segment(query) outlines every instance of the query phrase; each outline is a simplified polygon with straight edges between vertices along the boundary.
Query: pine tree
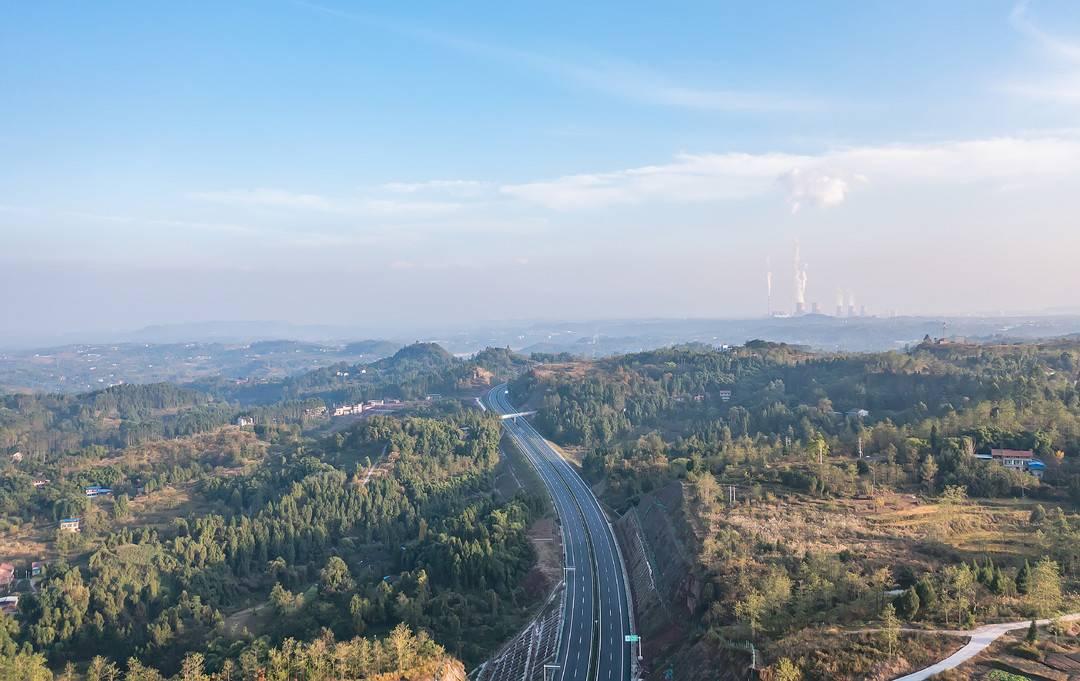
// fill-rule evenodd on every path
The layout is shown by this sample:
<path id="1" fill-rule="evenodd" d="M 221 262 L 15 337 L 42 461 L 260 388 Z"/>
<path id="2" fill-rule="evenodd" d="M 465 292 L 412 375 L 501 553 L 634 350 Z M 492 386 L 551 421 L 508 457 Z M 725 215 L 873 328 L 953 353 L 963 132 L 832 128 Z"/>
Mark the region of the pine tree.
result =
<path id="1" fill-rule="evenodd" d="M 1018 573 L 1016 579 L 1016 587 L 1018 593 L 1024 595 L 1028 594 L 1031 586 L 1031 567 L 1026 558 L 1024 564 Z"/>
<path id="2" fill-rule="evenodd" d="M 934 481 L 938 472 L 938 467 L 932 455 L 928 453 L 925 458 L 920 468 L 920 477 L 926 486 L 928 494 L 933 494 L 934 485 Z"/>
<path id="3" fill-rule="evenodd" d="M 882 640 L 885 645 L 888 656 L 891 657 L 895 655 L 899 643 L 900 633 L 900 624 L 896 615 L 896 611 L 892 603 L 887 603 L 882 612 Z"/>
<path id="4" fill-rule="evenodd" d="M 896 602 L 898 614 L 906 620 L 912 620 L 916 618 L 921 604 L 919 596 L 914 586 L 907 588 L 897 599 Z"/>
<path id="5" fill-rule="evenodd" d="M 1031 570 L 1027 593 L 1027 601 L 1033 613 L 1038 616 L 1047 616 L 1058 610 L 1061 606 L 1063 596 L 1061 578 L 1058 566 L 1051 558 L 1045 557 L 1036 564 Z"/>

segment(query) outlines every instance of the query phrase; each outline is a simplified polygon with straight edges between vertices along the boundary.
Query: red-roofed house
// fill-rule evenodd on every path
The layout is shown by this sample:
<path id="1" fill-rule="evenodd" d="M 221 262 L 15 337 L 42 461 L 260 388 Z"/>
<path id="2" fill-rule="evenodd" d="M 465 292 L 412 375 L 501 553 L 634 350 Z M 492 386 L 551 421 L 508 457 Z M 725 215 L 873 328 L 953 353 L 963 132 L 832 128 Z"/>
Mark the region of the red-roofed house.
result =
<path id="1" fill-rule="evenodd" d="M 1034 452 L 1030 450 L 992 449 L 991 456 L 994 461 L 1008 468 L 1020 471 L 1026 470 L 1034 458 Z"/>

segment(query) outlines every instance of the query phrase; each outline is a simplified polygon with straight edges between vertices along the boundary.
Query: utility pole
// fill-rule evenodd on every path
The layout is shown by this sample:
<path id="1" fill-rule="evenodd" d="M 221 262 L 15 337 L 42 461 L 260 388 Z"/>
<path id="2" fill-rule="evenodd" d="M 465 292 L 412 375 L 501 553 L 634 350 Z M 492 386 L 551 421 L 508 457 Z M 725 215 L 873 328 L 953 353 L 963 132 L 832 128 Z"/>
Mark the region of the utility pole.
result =
<path id="1" fill-rule="evenodd" d="M 863 457 L 862 436 L 861 429 L 858 435 L 858 459 L 862 459 Z"/>

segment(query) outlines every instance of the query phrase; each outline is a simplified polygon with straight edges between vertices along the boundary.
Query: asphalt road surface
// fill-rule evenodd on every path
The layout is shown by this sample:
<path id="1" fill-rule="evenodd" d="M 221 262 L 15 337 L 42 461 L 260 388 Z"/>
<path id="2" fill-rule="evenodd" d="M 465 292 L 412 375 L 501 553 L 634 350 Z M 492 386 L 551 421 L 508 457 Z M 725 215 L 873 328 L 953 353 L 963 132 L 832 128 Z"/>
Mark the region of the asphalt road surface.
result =
<path id="1" fill-rule="evenodd" d="M 546 678 L 556 681 L 631 681 L 631 646 L 624 637 L 632 632 L 624 571 L 612 530 L 594 495 L 574 469 L 558 455 L 523 417 L 503 419 L 503 428 L 517 443 L 539 473 L 551 495 L 561 522 L 565 555 L 566 597 L 555 669 Z M 486 395 L 486 405 L 499 414 L 510 414 L 518 412 L 509 401 L 505 385 L 499 385 Z"/>

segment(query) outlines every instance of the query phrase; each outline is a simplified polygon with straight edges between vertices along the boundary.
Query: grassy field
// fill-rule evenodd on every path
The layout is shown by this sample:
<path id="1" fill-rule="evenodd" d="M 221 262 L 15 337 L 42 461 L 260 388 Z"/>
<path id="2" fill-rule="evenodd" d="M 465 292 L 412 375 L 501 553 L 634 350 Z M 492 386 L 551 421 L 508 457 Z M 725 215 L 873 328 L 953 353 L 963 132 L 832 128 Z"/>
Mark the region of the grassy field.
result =
<path id="1" fill-rule="evenodd" d="M 143 527 L 163 528 L 167 526 L 176 518 L 184 518 L 190 515 L 202 515 L 223 510 L 220 505 L 211 504 L 197 493 L 196 483 L 188 482 L 165 487 L 132 499 L 129 505 L 132 514 L 127 518 L 116 523 L 116 527 L 125 527 L 132 529 Z"/>
<path id="2" fill-rule="evenodd" d="M 1040 541 L 1028 520 L 1037 503 L 1030 500 L 999 500 L 971 499 L 961 506 L 946 506 L 914 495 L 885 492 L 872 499 L 820 499 L 797 494 L 767 497 L 760 500 L 742 500 L 734 507 L 723 509 L 724 522 L 738 530 L 742 536 L 767 544 L 781 543 L 796 553 L 813 552 L 838 553 L 846 550 L 869 560 L 887 565 L 912 561 L 930 567 L 937 561 L 933 555 L 920 555 L 920 548 L 946 549 L 961 558 L 1034 559 L 1041 555 Z"/>

